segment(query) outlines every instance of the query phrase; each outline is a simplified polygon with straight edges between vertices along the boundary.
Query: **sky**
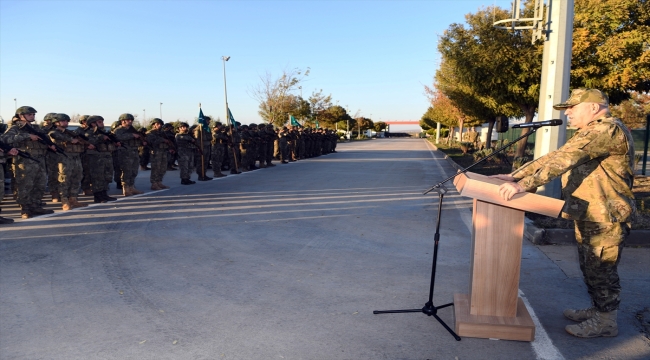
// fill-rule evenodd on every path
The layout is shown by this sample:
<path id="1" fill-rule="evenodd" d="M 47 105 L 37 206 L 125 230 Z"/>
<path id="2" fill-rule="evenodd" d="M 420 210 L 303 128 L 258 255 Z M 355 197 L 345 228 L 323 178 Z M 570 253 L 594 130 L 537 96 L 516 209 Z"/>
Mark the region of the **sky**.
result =
<path id="1" fill-rule="evenodd" d="M 510 9 L 510 0 L 349 1 L 161 1 L 157 0 L 65 1 L 0 0 L 0 114 L 7 123 L 17 107 L 27 105 L 37 108 L 37 122 L 48 112 L 75 114 L 101 115 L 110 123 L 126 112 L 137 115 L 138 119 L 160 117 L 166 121 L 195 121 L 200 103 L 205 114 L 225 119 L 223 56 L 232 57 L 225 63 L 228 103 L 235 119 L 242 123 L 259 123 L 258 102 L 251 94 L 268 72 L 275 79 L 285 71 L 310 68 L 310 74 L 302 81 L 302 95 L 306 100 L 314 90 L 332 95 L 333 103 L 347 108 L 350 114 L 368 117 L 375 121 L 419 120 L 428 107 L 423 85 L 431 85 L 440 59 L 436 40 L 452 23 L 464 23 L 464 15 L 492 5 Z"/>

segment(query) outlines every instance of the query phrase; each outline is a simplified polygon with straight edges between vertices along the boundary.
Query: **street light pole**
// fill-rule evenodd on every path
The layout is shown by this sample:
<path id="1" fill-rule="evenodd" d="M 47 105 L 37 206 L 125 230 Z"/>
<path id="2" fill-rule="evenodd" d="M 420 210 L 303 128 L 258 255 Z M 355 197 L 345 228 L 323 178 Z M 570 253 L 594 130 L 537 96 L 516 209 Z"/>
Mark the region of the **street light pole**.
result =
<path id="1" fill-rule="evenodd" d="M 147 110 L 143 109 L 143 113 L 142 126 L 145 126 L 146 122 L 146 111 Z"/>
<path id="2" fill-rule="evenodd" d="M 17 110 L 17 100 L 18 99 L 14 98 L 15 106 L 15 110 Z"/>
<path id="3" fill-rule="evenodd" d="M 162 120 L 162 104 L 164 103 L 160 102 L 160 117 Z"/>

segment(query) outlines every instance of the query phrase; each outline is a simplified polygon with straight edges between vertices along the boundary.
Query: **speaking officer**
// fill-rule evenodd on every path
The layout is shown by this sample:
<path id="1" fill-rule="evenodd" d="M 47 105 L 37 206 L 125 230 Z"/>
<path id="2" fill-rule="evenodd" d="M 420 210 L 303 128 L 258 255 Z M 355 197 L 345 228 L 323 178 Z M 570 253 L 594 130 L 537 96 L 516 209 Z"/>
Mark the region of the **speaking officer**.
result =
<path id="1" fill-rule="evenodd" d="M 630 223 L 635 210 L 634 197 L 631 189 L 634 176 L 634 150 L 631 134 L 620 120 L 611 116 L 607 96 L 597 89 L 574 89 L 567 101 L 554 105 L 554 109 L 564 109 L 571 125 L 579 129 L 577 133 L 560 148 L 508 175 L 496 175 L 495 177 L 508 181 L 499 187 L 500 195 L 508 201 L 514 194 L 535 189 L 557 177 L 562 177 L 562 190 L 565 201 L 562 216 L 574 220 L 580 267 L 591 299 L 591 307 L 581 310 L 566 309 L 563 315 L 579 324 L 566 326 L 566 331 L 575 336 L 585 338 L 605 336 L 609 337 L 618 335 L 617 318 L 621 288 L 617 269 L 624 241 L 630 230 Z"/>

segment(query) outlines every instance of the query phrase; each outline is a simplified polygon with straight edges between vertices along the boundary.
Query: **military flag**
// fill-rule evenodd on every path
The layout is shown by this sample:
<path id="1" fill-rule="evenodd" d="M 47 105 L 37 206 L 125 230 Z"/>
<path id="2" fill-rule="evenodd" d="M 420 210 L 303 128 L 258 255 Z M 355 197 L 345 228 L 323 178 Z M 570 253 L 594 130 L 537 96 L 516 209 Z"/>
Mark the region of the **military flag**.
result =
<path id="1" fill-rule="evenodd" d="M 292 126 L 296 126 L 301 127 L 300 123 L 297 121 L 293 115 L 289 115 L 290 119 L 290 125 Z"/>
<path id="2" fill-rule="evenodd" d="M 233 125 L 235 130 L 239 130 L 237 128 L 237 123 L 232 114 L 229 108 L 228 109 L 228 115 L 229 119 L 227 120 L 229 121 L 231 125 Z"/>
<path id="3" fill-rule="evenodd" d="M 201 106 L 199 109 L 198 123 L 205 129 L 209 129 L 209 124 L 207 124 L 207 122 L 202 111 Z"/>

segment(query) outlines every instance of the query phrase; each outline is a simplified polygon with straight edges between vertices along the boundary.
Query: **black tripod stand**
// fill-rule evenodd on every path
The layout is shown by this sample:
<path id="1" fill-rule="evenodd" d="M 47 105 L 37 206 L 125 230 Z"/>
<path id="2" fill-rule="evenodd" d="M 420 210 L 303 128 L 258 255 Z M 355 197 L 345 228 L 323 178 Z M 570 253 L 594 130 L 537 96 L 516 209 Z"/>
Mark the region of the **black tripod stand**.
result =
<path id="1" fill-rule="evenodd" d="M 527 137 L 533 134 L 541 125 L 536 127 L 532 127 L 529 132 L 512 141 L 512 142 L 496 150 L 489 155 L 477 161 L 466 168 L 458 172 L 452 176 L 440 182 L 423 193 L 426 194 L 432 191 L 436 191 L 439 196 L 438 213 L 437 218 L 436 229 L 434 237 L 434 247 L 432 268 L 428 301 L 423 308 L 419 309 L 387 310 L 374 310 L 372 314 L 400 313 L 417 313 L 421 312 L 429 316 L 433 316 L 458 342 L 462 339 L 437 315 L 437 310 L 454 305 L 451 303 L 445 304 L 437 307 L 433 305 L 433 297 L 435 282 L 435 276 L 436 272 L 438 247 L 440 235 L 439 231 L 440 225 L 442 206 L 444 194 L 448 191 L 444 186 L 445 183 L 459 175 L 465 173 L 470 169 L 482 162 L 496 155 L 517 142 L 519 140 Z"/>
<path id="2" fill-rule="evenodd" d="M 423 308 L 419 309 L 389 310 L 373 311 L 373 314 L 400 313 L 417 313 L 421 312 L 429 316 L 432 316 L 458 341 L 462 340 L 437 314 L 438 309 L 448 307 L 453 305 L 453 303 L 445 304 L 437 307 L 433 305 L 433 296 L 435 283 L 435 279 L 437 260 L 438 247 L 440 235 L 439 231 L 443 199 L 444 195 L 448 190 L 441 184 L 434 189 L 438 193 L 439 197 L 436 231 L 434 237 L 434 245 L 432 269 L 428 301 Z"/>

